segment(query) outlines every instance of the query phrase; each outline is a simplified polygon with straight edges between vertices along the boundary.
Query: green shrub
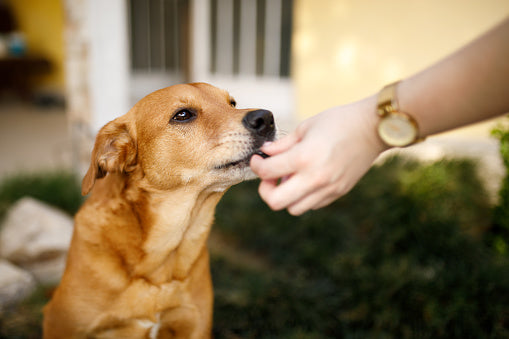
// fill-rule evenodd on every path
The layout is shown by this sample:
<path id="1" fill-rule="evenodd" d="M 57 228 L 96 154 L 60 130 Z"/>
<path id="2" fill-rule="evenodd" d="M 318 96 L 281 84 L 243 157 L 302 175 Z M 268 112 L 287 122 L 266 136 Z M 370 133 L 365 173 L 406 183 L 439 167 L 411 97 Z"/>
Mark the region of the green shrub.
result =
<path id="1" fill-rule="evenodd" d="M 49 294 L 50 295 L 53 288 L 47 287 L 39 286 L 36 291 L 22 303 L 18 306 L 9 308 L 0 314 L 0 339 L 34 339 L 42 337 L 42 318 L 43 320 L 42 310 L 43 306 L 47 303 Z"/>
<path id="2" fill-rule="evenodd" d="M 8 208 L 19 199 L 25 196 L 30 196 L 37 199 L 59 208 L 72 215 L 76 213 L 83 201 L 80 186 L 77 178 L 73 173 L 64 171 L 56 171 L 52 172 L 32 173 L 23 173 L 4 178 L 0 184 L 0 219 L 4 216 Z"/>
<path id="3" fill-rule="evenodd" d="M 499 253 L 509 255 L 509 124 L 506 119 L 506 124 L 501 124 L 491 133 L 500 141 L 500 152 L 506 171 L 499 194 L 499 198 L 498 205 L 494 208 L 493 227 L 493 233 L 490 240 Z"/>
<path id="4" fill-rule="evenodd" d="M 468 161 L 445 161 L 425 166 L 392 158 L 384 166 L 373 168 L 352 192 L 329 207 L 294 218 L 285 212 L 271 212 L 257 196 L 257 183 L 247 183 L 232 188 L 218 206 L 215 230 L 235 239 L 236 250 L 252 252 L 265 262 L 265 267 L 255 269 L 240 266 L 238 262 L 221 255 L 213 255 L 212 268 L 216 294 L 214 332 L 216 338 L 497 338 L 509 335 L 509 262 L 493 254 L 483 241 L 484 232 L 489 232 L 491 209 L 473 163 Z"/>
<path id="5" fill-rule="evenodd" d="M 257 195 L 257 181 L 234 186 L 225 196 L 218 206 L 214 231 L 232 251 L 213 251 L 211 259 L 215 298 L 213 331 L 216 338 L 290 338 L 294 339 L 337 338 L 509 338 L 509 259 L 505 256 L 495 255 L 490 244 L 482 240 L 492 237 L 498 229 L 491 227 L 491 210 L 474 164 L 469 161 L 446 161 L 424 165 L 395 158 L 378 167 L 374 167 L 348 195 L 326 208 L 297 217 L 269 210 Z M 78 185 L 73 175 L 61 174 L 18 176 L 0 184 L 0 205 L 4 209 L 21 196 L 28 194 L 74 213 L 81 203 Z M 42 288 L 26 304 L 0 316 L 0 338 L 36 338 L 40 332 L 40 308 L 47 296 Z"/>

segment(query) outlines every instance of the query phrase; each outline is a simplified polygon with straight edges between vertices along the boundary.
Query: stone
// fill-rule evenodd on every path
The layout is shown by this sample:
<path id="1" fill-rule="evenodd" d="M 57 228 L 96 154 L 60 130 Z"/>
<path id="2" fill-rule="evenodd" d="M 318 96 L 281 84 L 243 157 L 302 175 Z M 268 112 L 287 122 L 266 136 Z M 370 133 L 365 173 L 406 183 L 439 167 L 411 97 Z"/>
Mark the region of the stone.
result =
<path id="1" fill-rule="evenodd" d="M 16 265 L 28 270 L 33 274 L 40 283 L 57 283 L 60 279 L 63 272 L 66 257 L 72 235 L 73 226 L 73 219 L 62 211 L 29 197 L 20 200 L 9 210 L 0 234 L 0 257 L 5 258 Z"/>
<path id="2" fill-rule="evenodd" d="M 17 267 L 6 260 L 0 259 L 0 315 L 10 306 L 20 302 L 34 292 L 37 284 L 34 278 L 29 272 Z"/>

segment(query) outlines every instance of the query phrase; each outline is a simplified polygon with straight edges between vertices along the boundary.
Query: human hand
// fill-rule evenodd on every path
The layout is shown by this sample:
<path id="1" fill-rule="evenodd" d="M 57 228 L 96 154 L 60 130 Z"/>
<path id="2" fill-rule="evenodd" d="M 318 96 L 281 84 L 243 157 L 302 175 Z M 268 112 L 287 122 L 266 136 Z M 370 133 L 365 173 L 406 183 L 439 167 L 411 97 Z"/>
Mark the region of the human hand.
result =
<path id="1" fill-rule="evenodd" d="M 265 159 L 258 155 L 252 156 L 250 164 L 252 169 L 261 179 L 259 193 L 263 200 L 274 210 L 281 210 L 287 208 L 290 214 L 299 215 L 311 209 L 320 209 L 349 192 L 370 167 L 379 154 L 387 148 L 376 135 L 376 97 L 370 97 L 364 100 L 345 106 L 339 106 L 325 111 L 301 123 L 293 133 L 281 139 L 263 146 L 261 150 L 272 157 Z"/>

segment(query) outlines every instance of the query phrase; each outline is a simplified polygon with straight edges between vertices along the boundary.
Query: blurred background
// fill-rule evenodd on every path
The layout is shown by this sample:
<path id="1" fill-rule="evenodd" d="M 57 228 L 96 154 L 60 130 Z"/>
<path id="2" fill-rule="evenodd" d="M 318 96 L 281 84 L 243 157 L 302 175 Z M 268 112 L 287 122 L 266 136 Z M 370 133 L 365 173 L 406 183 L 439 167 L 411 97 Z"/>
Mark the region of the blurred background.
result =
<path id="1" fill-rule="evenodd" d="M 332 106 L 348 103 L 376 92 L 384 85 L 417 72 L 459 48 L 501 21 L 509 12 L 509 2 L 502 0 L 392 1 L 293 0 L 64 0 L 1 0 L 2 15 L 0 38 L 0 118 L 2 159 L 0 174 L 26 168 L 64 166 L 83 171 L 94 135 L 102 125 L 127 111 L 139 99 L 153 90 L 182 82 L 205 81 L 227 89 L 236 97 L 241 107 L 264 107 L 274 111 L 282 129 L 288 132 L 301 120 Z M 489 122 L 452 134 L 458 137 L 486 139 L 494 123 Z"/>
<path id="2" fill-rule="evenodd" d="M 127 112 L 135 102 L 156 89 L 183 82 L 205 81 L 227 90 L 236 98 L 239 107 L 262 107 L 272 110 L 281 130 L 289 133 L 300 121 L 330 107 L 348 103 L 374 93 L 384 85 L 422 70 L 482 34 L 509 15 L 509 1 L 503 0 L 153 0 L 0 0 L 0 220 L 15 200 L 27 193 L 73 214 L 81 203 L 77 181 L 87 167 L 96 131 L 107 122 Z M 256 195 L 256 182 L 234 188 L 219 206 L 217 225 L 211 241 L 216 297 L 215 337 L 234 338 L 286 337 L 299 338 L 503 337 L 509 333 L 507 244 L 509 240 L 507 165 L 507 128 L 502 127 L 506 117 L 429 138 L 421 145 L 385 153 L 374 168 L 352 193 L 329 208 L 300 218 L 269 211 Z M 48 298 L 46 284 L 31 300 L 0 316 L 0 338 L 38 337 L 40 307 Z M 19 328 L 33 328 L 34 332 L 19 334 Z"/>

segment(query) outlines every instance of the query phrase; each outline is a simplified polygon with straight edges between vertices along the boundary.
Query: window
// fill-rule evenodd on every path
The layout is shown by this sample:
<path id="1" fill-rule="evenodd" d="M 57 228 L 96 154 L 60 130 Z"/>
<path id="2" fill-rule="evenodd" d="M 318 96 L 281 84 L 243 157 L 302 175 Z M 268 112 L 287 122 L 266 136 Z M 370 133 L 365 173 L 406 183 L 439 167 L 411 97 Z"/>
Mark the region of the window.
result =
<path id="1" fill-rule="evenodd" d="M 206 9 L 207 20 L 192 20 L 192 0 L 128 0 L 130 24 L 130 47 L 131 69 L 138 85 L 148 80 L 175 83 L 189 80 L 191 69 L 191 30 L 201 26 L 206 29 L 207 61 L 207 73 L 212 76 L 225 76 L 269 78 L 289 78 L 290 72 L 293 0 L 201 0 L 199 5 Z"/>
<path id="2" fill-rule="evenodd" d="M 132 70 L 136 72 L 157 72 L 170 73 L 184 76 L 188 70 L 188 47 L 190 23 L 189 0 L 129 0 L 130 32 L 131 45 L 130 53 Z"/>
<path id="3" fill-rule="evenodd" d="M 285 77 L 290 77 L 290 54 L 291 44 L 293 0 L 211 0 L 210 19 L 211 27 L 211 67 L 210 72 L 214 74 L 229 75 L 247 75 Z"/>

